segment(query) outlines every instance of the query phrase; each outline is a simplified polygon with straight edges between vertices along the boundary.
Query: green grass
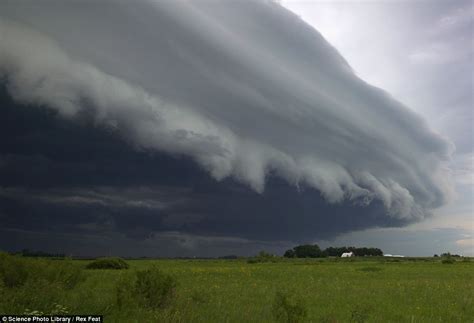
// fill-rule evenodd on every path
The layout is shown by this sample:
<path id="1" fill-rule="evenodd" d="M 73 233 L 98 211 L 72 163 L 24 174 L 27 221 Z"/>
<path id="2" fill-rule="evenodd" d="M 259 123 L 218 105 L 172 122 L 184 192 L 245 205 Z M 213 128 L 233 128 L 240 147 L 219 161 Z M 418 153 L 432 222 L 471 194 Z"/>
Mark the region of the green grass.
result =
<path id="1" fill-rule="evenodd" d="M 273 322 L 279 318 L 292 316 L 281 315 L 280 305 L 295 309 L 299 321 L 311 322 L 474 322 L 474 261 L 457 261 L 453 264 L 443 264 L 440 259 L 432 258 L 402 259 L 376 258 L 344 259 L 294 259 L 275 262 L 247 263 L 246 259 L 232 260 L 128 260 L 129 270 L 83 270 L 84 277 L 74 287 L 49 290 L 38 283 L 39 292 L 48 296 L 34 303 L 38 308 L 28 307 L 29 311 L 54 312 L 54 306 L 61 306 L 62 310 L 72 314 L 80 313 L 103 314 L 106 322 Z M 137 297 L 133 284 L 139 271 L 144 271 L 155 267 L 175 279 L 177 284 L 173 291 L 171 300 L 164 306 L 156 308 L 143 306 L 138 302 L 130 302 L 120 308 L 117 304 L 117 289 L 122 292 L 129 290 L 131 300 Z M 0 313 L 24 313 L 27 309 L 6 300 L 26 286 L 10 287 L 0 286 Z M 69 263 L 78 268 L 85 268 L 89 261 L 76 260 Z M 23 293 L 36 293 L 35 283 L 26 283 L 29 287 Z M 33 263 L 36 259 L 26 259 Z"/>

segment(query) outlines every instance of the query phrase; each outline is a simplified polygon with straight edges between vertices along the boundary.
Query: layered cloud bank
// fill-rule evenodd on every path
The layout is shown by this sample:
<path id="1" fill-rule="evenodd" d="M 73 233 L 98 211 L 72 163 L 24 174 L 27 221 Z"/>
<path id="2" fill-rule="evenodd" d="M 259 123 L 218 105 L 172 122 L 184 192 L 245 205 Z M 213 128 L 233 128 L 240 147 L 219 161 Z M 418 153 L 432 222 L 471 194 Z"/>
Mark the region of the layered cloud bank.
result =
<path id="1" fill-rule="evenodd" d="M 9 93 L 18 103 L 48 106 L 58 111 L 62 118 L 71 120 L 87 118 L 97 126 L 117 134 L 137 149 L 190 157 L 216 180 L 233 178 L 261 194 L 266 191 L 266 179 L 270 175 L 285 181 L 297 191 L 307 187 L 317 190 L 329 203 L 382 204 L 387 217 L 408 222 L 424 218 L 431 210 L 445 203 L 451 192 L 449 172 L 443 165 L 452 152 L 453 146 L 432 131 L 422 119 L 382 90 L 371 86 L 356 76 L 343 58 L 318 32 L 278 5 L 267 1 L 141 1 L 137 4 L 126 1 L 48 1 L 3 1 L 0 5 L 0 73 L 6 81 Z"/>

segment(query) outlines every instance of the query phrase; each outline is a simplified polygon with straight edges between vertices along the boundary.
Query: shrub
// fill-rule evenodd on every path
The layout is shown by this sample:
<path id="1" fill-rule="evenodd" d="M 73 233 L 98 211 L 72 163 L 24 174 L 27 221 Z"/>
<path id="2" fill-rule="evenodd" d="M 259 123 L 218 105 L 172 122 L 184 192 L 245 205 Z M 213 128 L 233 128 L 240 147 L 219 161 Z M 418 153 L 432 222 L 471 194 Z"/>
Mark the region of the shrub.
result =
<path id="1" fill-rule="evenodd" d="M 100 258 L 93 261 L 86 266 L 87 269 L 128 269 L 129 267 L 128 263 L 123 260 L 124 259 L 113 257 L 109 257 L 111 258 Z"/>
<path id="2" fill-rule="evenodd" d="M 12 288 L 23 286 L 27 281 L 32 282 L 43 280 L 50 284 L 57 283 L 63 288 L 69 289 L 75 287 L 84 277 L 81 268 L 66 260 L 55 261 L 43 259 L 30 259 L 17 256 L 12 256 L 5 254 L 0 254 L 0 277 L 5 287 Z"/>
<path id="3" fill-rule="evenodd" d="M 2 252 L 0 255 L 0 277 L 5 287 L 12 288 L 22 286 L 26 281 L 28 277 L 28 269 L 25 262 L 20 257 L 16 256 L 11 256 Z"/>
<path id="4" fill-rule="evenodd" d="M 136 298 L 133 292 L 134 288 L 134 282 L 129 275 L 121 278 L 118 282 L 116 286 L 116 298 L 117 304 L 120 309 L 125 308 L 131 308 L 135 304 Z"/>
<path id="5" fill-rule="evenodd" d="M 383 259 L 383 262 L 392 263 L 398 263 L 402 261 L 400 259 L 396 259 L 387 257 L 386 259 Z"/>
<path id="6" fill-rule="evenodd" d="M 275 295 L 275 298 L 273 304 L 273 313 L 274 317 L 277 322 L 285 322 L 292 323 L 301 322 L 305 319 L 307 315 L 307 311 L 301 299 L 287 292 L 278 291 Z"/>
<path id="7" fill-rule="evenodd" d="M 175 278 L 163 272 L 156 267 L 149 269 L 136 272 L 136 280 L 134 289 L 137 296 L 146 307 L 155 308 L 164 307 L 170 302 L 174 295 L 177 282 Z"/>
<path id="8" fill-rule="evenodd" d="M 255 263 L 272 262 L 276 262 L 280 259 L 278 257 L 272 254 L 268 253 L 264 251 L 260 251 L 259 254 L 247 260 L 247 263 L 251 263 L 251 264 Z"/>
<path id="9" fill-rule="evenodd" d="M 446 257 L 440 261 L 442 262 L 440 263 L 445 264 L 454 264 L 455 262 L 456 261 L 452 258 L 450 257 Z"/>
<path id="10" fill-rule="evenodd" d="M 0 311 L 7 311 L 11 313 L 33 313 L 56 314 L 65 312 L 67 310 L 64 306 L 60 305 L 67 290 L 73 288 L 85 278 L 82 267 L 75 264 L 67 260 L 53 260 L 37 258 L 36 259 L 0 254 L 0 296 Z"/>

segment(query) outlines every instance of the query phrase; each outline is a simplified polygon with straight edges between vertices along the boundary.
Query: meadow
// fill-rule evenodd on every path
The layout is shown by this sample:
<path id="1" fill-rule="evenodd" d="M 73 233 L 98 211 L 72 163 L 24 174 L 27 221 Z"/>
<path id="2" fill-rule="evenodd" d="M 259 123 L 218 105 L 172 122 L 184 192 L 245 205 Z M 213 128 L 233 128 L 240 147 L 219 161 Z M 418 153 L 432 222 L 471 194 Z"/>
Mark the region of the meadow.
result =
<path id="1" fill-rule="evenodd" d="M 19 257 L 0 254 L 0 314 L 38 313 L 43 314 L 103 314 L 105 322 L 361 322 L 474 322 L 474 260 L 467 257 L 444 263 L 438 258 L 389 258 L 377 257 L 310 259 L 274 259 L 270 261 L 256 262 L 245 259 L 225 260 L 198 260 L 192 259 L 170 260 L 127 260 L 129 269 L 85 269 L 91 261 L 83 260 L 54 260 Z M 156 294 L 162 295 L 154 303 L 150 302 Z M 157 271 L 159 275 L 145 275 Z"/>

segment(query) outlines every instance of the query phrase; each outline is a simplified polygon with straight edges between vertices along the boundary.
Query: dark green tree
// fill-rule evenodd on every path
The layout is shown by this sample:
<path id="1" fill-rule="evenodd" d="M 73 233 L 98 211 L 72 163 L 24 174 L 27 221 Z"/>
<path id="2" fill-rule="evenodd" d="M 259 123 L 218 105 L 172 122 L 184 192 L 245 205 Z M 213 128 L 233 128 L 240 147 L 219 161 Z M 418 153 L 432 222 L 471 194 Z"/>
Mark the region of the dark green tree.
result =
<path id="1" fill-rule="evenodd" d="M 296 257 L 301 258 L 313 258 L 324 257 L 324 253 L 321 250 L 317 244 L 313 245 L 305 245 L 295 246 L 294 250 Z"/>
<path id="2" fill-rule="evenodd" d="M 289 258 L 294 258 L 296 255 L 294 250 L 293 249 L 289 249 L 285 251 L 284 256 L 284 257 Z"/>

